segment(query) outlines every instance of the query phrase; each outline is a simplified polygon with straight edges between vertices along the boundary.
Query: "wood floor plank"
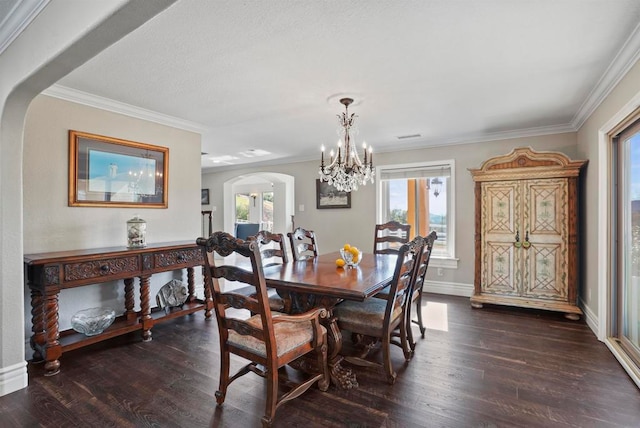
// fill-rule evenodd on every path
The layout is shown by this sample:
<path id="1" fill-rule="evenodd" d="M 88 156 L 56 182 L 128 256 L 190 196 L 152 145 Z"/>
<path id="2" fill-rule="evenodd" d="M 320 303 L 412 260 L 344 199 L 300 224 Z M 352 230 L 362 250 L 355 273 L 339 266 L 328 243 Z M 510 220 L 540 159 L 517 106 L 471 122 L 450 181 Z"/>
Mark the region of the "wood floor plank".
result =
<path id="1" fill-rule="evenodd" d="M 486 306 L 482 309 L 472 309 L 467 298 L 428 294 L 422 309 L 426 313 L 435 309 L 448 318 L 427 330 L 426 339 L 419 339 L 413 359 L 406 364 L 400 348 L 392 347 L 392 360 L 398 375 L 395 385 L 388 385 L 378 370 L 352 366 L 361 387 L 346 391 L 332 386 L 326 393 L 314 388 L 279 408 L 274 427 L 332 428 L 491 427 L 640 427 L 640 392 L 605 346 L 597 340 L 584 321 L 568 321 L 560 314 L 530 310 Z M 42 365 L 29 364 L 29 387 L 0 398 L 0 424 L 1 428 L 26 427 L 259 427 L 265 404 L 265 380 L 250 373 L 230 385 L 223 407 L 216 406 L 215 393 L 218 385 L 219 359 L 218 331 L 215 320 L 205 321 L 202 314 L 194 314 L 154 326 L 152 342 L 141 342 L 138 332 L 63 354 L 60 375 L 45 377 Z M 232 357 L 232 371 L 245 364 L 243 359 Z"/>

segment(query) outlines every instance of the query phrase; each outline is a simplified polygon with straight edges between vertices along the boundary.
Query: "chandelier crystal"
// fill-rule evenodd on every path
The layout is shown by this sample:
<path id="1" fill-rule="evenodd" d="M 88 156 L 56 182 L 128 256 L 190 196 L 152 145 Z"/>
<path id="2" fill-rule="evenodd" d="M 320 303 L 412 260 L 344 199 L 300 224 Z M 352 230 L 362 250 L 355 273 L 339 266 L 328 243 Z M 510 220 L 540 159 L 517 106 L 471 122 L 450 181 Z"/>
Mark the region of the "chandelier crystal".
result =
<path id="1" fill-rule="evenodd" d="M 356 129 L 354 125 L 356 115 L 348 112 L 349 105 L 354 102 L 352 98 L 342 98 L 339 102 L 345 106 L 345 112 L 341 114 L 337 115 L 340 127 L 338 131 L 342 138 L 338 141 L 337 156 L 331 149 L 329 165 L 325 165 L 324 156 L 324 146 L 322 146 L 321 163 L 319 170 L 320 179 L 335 187 L 339 191 L 350 192 L 358 189 L 360 185 L 366 185 L 367 181 L 374 182 L 374 178 L 375 170 L 373 166 L 373 158 L 371 145 L 367 148 L 367 144 L 363 142 L 363 153 L 364 161 L 361 160 L 356 149 L 355 140 Z"/>

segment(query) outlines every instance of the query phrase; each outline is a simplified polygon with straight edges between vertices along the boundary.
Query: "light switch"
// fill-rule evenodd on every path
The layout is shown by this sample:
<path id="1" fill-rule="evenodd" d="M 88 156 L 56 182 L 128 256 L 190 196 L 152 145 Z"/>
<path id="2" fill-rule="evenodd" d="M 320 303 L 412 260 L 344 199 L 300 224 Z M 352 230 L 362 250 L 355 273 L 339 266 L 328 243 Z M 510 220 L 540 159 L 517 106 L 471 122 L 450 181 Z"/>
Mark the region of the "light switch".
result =
<path id="1" fill-rule="evenodd" d="M 304 211 L 305 207 L 302 203 L 300 206 L 299 204 L 299 211 L 302 212 Z"/>

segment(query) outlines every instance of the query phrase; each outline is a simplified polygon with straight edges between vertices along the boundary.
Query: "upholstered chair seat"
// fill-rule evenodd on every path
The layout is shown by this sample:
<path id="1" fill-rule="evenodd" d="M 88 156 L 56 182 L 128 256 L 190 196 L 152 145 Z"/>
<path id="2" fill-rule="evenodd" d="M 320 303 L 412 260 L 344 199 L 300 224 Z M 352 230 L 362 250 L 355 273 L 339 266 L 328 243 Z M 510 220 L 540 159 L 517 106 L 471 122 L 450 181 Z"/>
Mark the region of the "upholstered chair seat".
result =
<path id="1" fill-rule="evenodd" d="M 361 302 L 345 301 L 335 307 L 333 313 L 339 320 L 341 328 L 348 331 L 357 332 L 370 336 L 381 337 L 383 330 L 383 325 L 387 303 L 385 300 L 372 298 Z M 393 322 L 402 314 L 402 307 L 395 307 L 391 317 Z"/>
<path id="2" fill-rule="evenodd" d="M 312 323 L 288 322 L 282 322 L 274 323 L 274 332 L 277 348 L 277 356 L 281 357 L 292 350 L 313 341 L 314 335 L 314 331 Z M 229 331 L 228 343 L 244 350 L 266 357 L 266 350 L 264 342 L 257 339 L 249 335 L 242 335 L 232 330 Z M 250 325 L 257 328 L 261 327 L 262 323 L 260 315 L 255 315 L 245 321 Z M 285 316 L 285 314 L 277 312 L 271 312 L 273 318 Z M 320 326 L 321 334 L 326 334 L 326 330 L 324 326 Z"/>

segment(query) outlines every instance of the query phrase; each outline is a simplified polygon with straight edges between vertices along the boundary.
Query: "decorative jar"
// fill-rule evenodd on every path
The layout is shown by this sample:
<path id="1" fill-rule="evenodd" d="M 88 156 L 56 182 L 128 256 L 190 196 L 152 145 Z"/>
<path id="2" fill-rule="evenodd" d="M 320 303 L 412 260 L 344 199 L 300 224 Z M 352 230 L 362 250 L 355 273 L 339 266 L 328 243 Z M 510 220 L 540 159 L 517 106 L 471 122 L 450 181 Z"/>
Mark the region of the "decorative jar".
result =
<path id="1" fill-rule="evenodd" d="M 127 221 L 127 243 L 128 248 L 142 248 L 146 246 L 146 229 L 147 225 L 146 221 L 138 217 L 136 214 L 135 217 Z"/>
<path id="2" fill-rule="evenodd" d="M 115 319 L 115 311 L 110 308 L 90 308 L 79 311 L 71 317 L 71 325 L 74 330 L 87 336 L 93 336 L 101 333 L 113 323 Z"/>

